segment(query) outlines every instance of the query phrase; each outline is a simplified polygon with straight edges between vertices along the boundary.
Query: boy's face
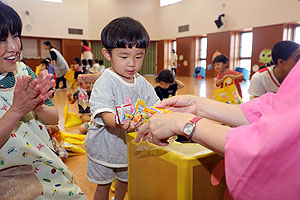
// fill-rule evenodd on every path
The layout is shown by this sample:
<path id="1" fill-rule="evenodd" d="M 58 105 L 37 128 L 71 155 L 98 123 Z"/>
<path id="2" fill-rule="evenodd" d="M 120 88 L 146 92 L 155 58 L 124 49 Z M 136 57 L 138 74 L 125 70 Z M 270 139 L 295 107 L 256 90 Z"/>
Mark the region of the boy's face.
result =
<path id="1" fill-rule="evenodd" d="M 88 91 L 91 91 L 92 89 L 92 83 L 90 82 L 83 82 L 82 85 L 82 87 Z"/>
<path id="2" fill-rule="evenodd" d="M 216 62 L 214 65 L 215 70 L 218 72 L 223 72 L 225 69 L 227 65 L 227 63 L 220 62 Z"/>
<path id="3" fill-rule="evenodd" d="M 111 51 L 111 55 L 106 49 L 101 50 L 106 59 L 110 61 L 112 64 L 112 70 L 117 74 L 124 80 L 129 83 L 133 83 L 134 79 L 133 78 L 135 74 L 139 72 L 142 66 L 143 58 L 144 58 L 145 50 L 140 48 L 132 47 L 131 49 L 129 48 L 116 48 Z"/>

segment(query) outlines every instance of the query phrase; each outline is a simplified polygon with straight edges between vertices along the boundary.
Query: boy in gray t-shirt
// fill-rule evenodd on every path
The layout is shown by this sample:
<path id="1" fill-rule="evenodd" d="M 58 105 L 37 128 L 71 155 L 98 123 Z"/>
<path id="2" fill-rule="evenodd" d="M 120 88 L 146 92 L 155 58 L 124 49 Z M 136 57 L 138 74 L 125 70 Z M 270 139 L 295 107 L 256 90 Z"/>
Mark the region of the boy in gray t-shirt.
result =
<path id="1" fill-rule="evenodd" d="M 89 129 L 86 137 L 85 144 L 88 156 L 88 165 L 87 172 L 89 180 L 94 183 L 98 184 L 95 194 L 94 199 L 108 199 L 110 185 L 117 176 L 115 199 L 124 199 L 127 189 L 128 176 L 127 167 L 127 152 L 126 131 L 132 131 L 136 128 L 137 124 L 130 120 L 122 125 L 116 124 L 115 119 L 115 107 L 119 105 L 126 104 L 128 97 L 134 105 L 138 99 L 144 99 L 147 106 L 151 106 L 160 102 L 152 86 L 145 78 L 137 73 L 141 69 L 145 51 L 149 44 L 149 35 L 141 23 L 131 18 L 123 17 L 111 21 L 103 30 L 101 34 L 101 40 L 104 46 L 102 52 L 105 58 L 111 62 L 112 66 L 104 71 L 104 73 L 99 77 L 95 83 L 90 100 L 90 106 L 94 121 Z"/>

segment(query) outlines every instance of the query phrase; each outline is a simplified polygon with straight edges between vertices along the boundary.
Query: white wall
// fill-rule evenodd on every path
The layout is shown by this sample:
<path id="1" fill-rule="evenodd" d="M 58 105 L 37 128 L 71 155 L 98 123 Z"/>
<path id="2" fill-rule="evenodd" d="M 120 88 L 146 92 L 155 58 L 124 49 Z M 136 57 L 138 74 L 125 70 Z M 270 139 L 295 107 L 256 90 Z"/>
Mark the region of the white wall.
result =
<path id="1" fill-rule="evenodd" d="M 230 30 L 235 30 L 282 23 L 288 22 L 299 21 L 300 19 L 300 2 L 297 0 L 183 0 L 182 2 L 164 7 L 158 9 L 158 36 L 160 39 L 164 39 L 188 36 Z M 218 30 L 213 20 L 217 19 L 218 15 L 224 13 L 225 13 L 225 25 Z M 178 26 L 185 25 L 190 24 L 190 31 L 185 33 L 178 33 Z"/>
<path id="2" fill-rule="evenodd" d="M 18 11 L 23 21 L 24 25 L 23 35 L 30 36 L 65 38 L 88 39 L 100 39 L 100 32 L 105 25 L 114 18 L 122 16 L 130 16 L 142 22 L 148 31 L 152 40 L 169 39 L 180 37 L 210 33 L 221 31 L 234 30 L 289 22 L 300 21 L 300 1 L 296 0 L 193 0 L 184 0 L 179 3 L 160 8 L 159 5 L 159 0 L 63 0 L 62 4 L 43 2 L 39 0 L 3 0 Z M 225 13 L 225 24 L 221 29 L 217 29 L 214 21 L 221 13 Z M 84 36 L 70 35 L 67 33 L 68 28 L 80 28 L 84 29 Z M 190 24 L 190 31 L 185 33 L 178 33 L 178 26 Z M 25 10 L 29 10 L 30 16 L 25 16 Z M 30 25 L 32 29 L 27 29 L 25 25 Z"/>
<path id="3" fill-rule="evenodd" d="M 158 18 L 157 12 L 159 5 L 159 0 L 89 0 L 89 21 L 90 35 L 90 39 L 95 39 L 100 40 L 100 33 L 104 26 L 112 20 L 117 17 L 121 17 L 126 16 L 132 17 L 140 21 L 145 27 L 149 33 L 151 39 L 158 39 L 157 34 L 157 26 Z"/>
<path id="4" fill-rule="evenodd" d="M 88 20 L 89 20 L 88 13 L 88 0 L 63 0 L 62 4 L 58 3 L 54 3 L 46 2 L 38 0 L 2 0 L 6 3 L 15 9 L 19 14 L 23 22 L 23 30 L 22 34 L 26 36 L 48 37 L 61 38 L 73 38 L 84 39 L 89 37 Z M 78 28 L 83 29 L 83 36 L 77 35 L 68 34 L 68 28 Z M 29 11 L 29 15 L 24 14 L 27 9 Z"/>

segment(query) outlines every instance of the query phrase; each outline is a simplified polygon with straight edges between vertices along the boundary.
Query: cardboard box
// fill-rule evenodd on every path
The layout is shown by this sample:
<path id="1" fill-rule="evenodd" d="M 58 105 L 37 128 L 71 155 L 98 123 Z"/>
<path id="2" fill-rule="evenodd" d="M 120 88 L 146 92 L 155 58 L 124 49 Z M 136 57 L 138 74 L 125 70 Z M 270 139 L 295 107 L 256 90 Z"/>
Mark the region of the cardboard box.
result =
<path id="1" fill-rule="evenodd" d="M 167 147 L 159 147 L 150 143 L 144 144 L 137 144 L 133 141 L 136 136 L 136 133 L 128 133 L 128 176 L 129 180 L 128 187 L 128 196 L 129 200 L 198 200 L 214 200 L 223 199 L 223 196 L 226 189 L 225 177 L 223 177 L 218 185 L 213 186 L 211 183 L 211 175 L 214 168 L 224 158 L 198 144 L 192 143 L 187 143 L 183 144 L 175 142 Z"/>

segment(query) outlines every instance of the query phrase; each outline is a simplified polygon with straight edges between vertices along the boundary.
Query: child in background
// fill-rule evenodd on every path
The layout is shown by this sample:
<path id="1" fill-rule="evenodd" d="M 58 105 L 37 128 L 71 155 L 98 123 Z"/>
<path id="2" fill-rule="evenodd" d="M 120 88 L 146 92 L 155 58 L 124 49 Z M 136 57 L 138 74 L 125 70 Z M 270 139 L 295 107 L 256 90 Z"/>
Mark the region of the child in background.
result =
<path id="1" fill-rule="evenodd" d="M 261 96 L 267 92 L 271 92 L 276 93 L 280 86 L 283 81 L 288 74 L 291 69 L 295 66 L 300 57 L 300 47 L 297 43 L 290 41 L 280 41 L 273 46 L 272 53 L 272 61 L 268 67 L 265 67 L 256 72 L 252 77 L 250 82 L 250 86 L 248 91 L 251 96 L 250 98 L 252 99 L 256 97 Z"/>
<path id="2" fill-rule="evenodd" d="M 82 59 L 84 60 L 81 60 L 82 64 L 82 70 L 84 74 L 88 73 L 87 68 L 88 70 L 88 63 L 86 59 Z"/>
<path id="3" fill-rule="evenodd" d="M 97 61 L 97 66 L 95 63 L 94 65 L 93 69 L 94 67 L 94 73 L 98 73 L 99 72 L 103 73 L 105 69 L 105 65 L 104 67 L 103 62 L 104 64 L 103 60 L 100 59 L 100 60 L 95 60 L 95 62 Z"/>
<path id="4" fill-rule="evenodd" d="M 228 58 L 224 55 L 218 55 L 218 56 L 214 58 L 213 63 L 215 69 L 218 73 L 216 81 L 216 86 L 222 88 L 223 88 L 223 83 L 226 78 L 231 78 L 236 86 L 236 87 L 241 98 L 242 98 L 242 93 L 240 85 L 240 82 L 243 80 L 244 76 L 242 73 L 234 71 L 235 70 L 230 70 L 228 64 Z"/>
<path id="5" fill-rule="evenodd" d="M 99 62 L 100 67 L 99 68 L 99 72 L 103 73 L 106 67 L 105 68 L 104 61 L 100 59 Z"/>
<path id="6" fill-rule="evenodd" d="M 111 62 L 112 66 L 103 72 L 103 73 L 96 81 L 91 96 L 90 103 L 92 115 L 94 120 L 88 131 L 85 142 L 88 158 L 87 174 L 90 181 L 94 183 L 98 184 L 95 194 L 94 199 L 108 200 L 109 194 L 109 190 L 115 176 L 117 178 L 115 194 L 115 199 L 119 200 L 124 199 L 127 189 L 128 176 L 127 165 L 127 149 L 126 132 L 134 130 L 138 125 L 131 120 L 127 120 L 124 124 L 117 124 L 115 120 L 115 110 L 116 106 L 126 104 L 129 98 L 134 105 L 140 99 L 144 99 L 147 106 L 152 106 L 160 101 L 155 92 L 151 84 L 143 77 L 138 72 L 141 68 L 146 49 L 150 41 L 148 33 L 140 22 L 128 17 L 122 17 L 111 21 L 102 31 L 101 36 L 101 40 L 104 46 L 102 52 L 105 58 Z"/>
<path id="7" fill-rule="evenodd" d="M 78 91 L 72 94 L 73 93 L 69 93 L 67 94 L 68 102 L 69 100 L 70 104 L 74 104 L 77 100 L 78 106 L 78 112 L 81 114 L 80 117 L 83 122 L 79 129 L 81 134 L 86 134 L 89 126 L 89 123 L 91 119 L 90 107 L 88 104 L 82 105 L 80 101 L 80 95 L 82 95 L 79 88 L 79 90 Z M 81 89 L 85 90 L 88 96 L 88 99 L 90 99 L 92 88 L 92 83 L 90 82 L 81 82 L 80 85 Z"/>
<path id="8" fill-rule="evenodd" d="M 98 71 L 98 69 L 100 65 L 99 64 L 99 60 L 97 59 L 95 59 L 94 62 L 92 69 L 93 67 L 93 73 L 97 73 Z"/>
<path id="9" fill-rule="evenodd" d="M 180 89 L 184 87 L 184 83 L 180 81 L 175 79 L 171 71 L 169 70 L 162 70 L 158 75 L 156 79 L 155 80 L 158 84 L 159 82 L 159 86 L 156 86 L 155 89 L 157 95 L 160 99 L 161 100 L 174 96 L 175 96 L 176 93 L 178 89 Z"/>
<path id="10" fill-rule="evenodd" d="M 81 61 L 79 57 L 75 57 L 74 60 L 73 70 L 75 71 L 74 78 L 75 79 L 77 80 L 78 75 L 83 73 L 83 70 L 81 65 Z"/>
<path id="11" fill-rule="evenodd" d="M 41 65 L 45 67 L 44 69 L 46 69 L 48 73 L 48 74 L 52 74 L 51 80 L 52 79 L 54 79 L 55 71 L 54 67 L 55 66 L 51 65 L 51 59 L 47 57 L 48 58 L 46 58 L 41 61 Z"/>
<path id="12" fill-rule="evenodd" d="M 87 73 L 88 73 L 92 74 L 93 72 L 93 60 L 92 59 L 88 59 L 87 63 L 88 61 L 87 69 Z"/>
<path id="13" fill-rule="evenodd" d="M 47 70 L 48 74 L 52 74 L 51 80 L 54 79 L 55 73 L 55 69 L 53 65 L 51 63 L 51 59 L 48 57 L 42 60 L 41 61 L 40 67 L 39 68 L 39 72 L 38 74 L 43 71 L 46 70 Z M 49 97 L 52 98 L 54 97 L 54 94 L 55 93 L 53 92 L 51 96 Z M 49 90 L 49 91 L 51 90 L 55 91 L 53 89 L 53 88 L 52 86 Z"/>

